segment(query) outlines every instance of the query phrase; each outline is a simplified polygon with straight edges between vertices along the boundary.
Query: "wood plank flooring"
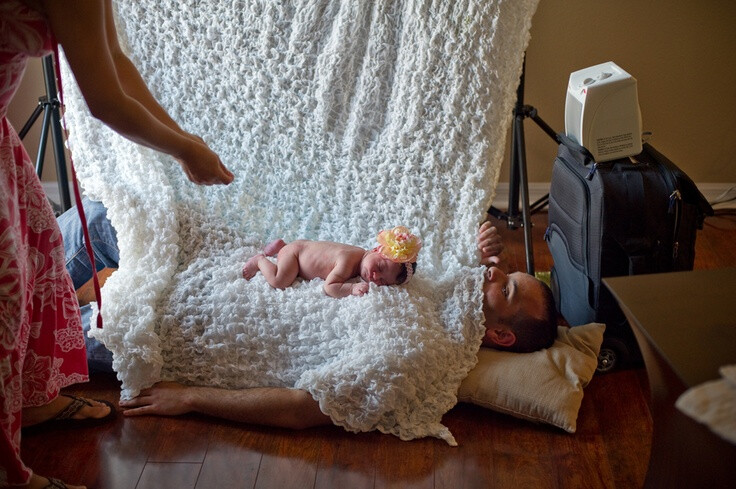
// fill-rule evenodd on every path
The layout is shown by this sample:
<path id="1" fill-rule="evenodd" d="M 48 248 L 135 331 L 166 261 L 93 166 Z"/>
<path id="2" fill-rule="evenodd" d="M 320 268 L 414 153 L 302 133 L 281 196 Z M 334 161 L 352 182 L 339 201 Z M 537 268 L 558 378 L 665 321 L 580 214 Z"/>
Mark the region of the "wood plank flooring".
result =
<path id="1" fill-rule="evenodd" d="M 73 430 L 60 428 L 23 436 L 23 459 L 40 474 L 56 476 L 66 481 L 98 489 L 323 488 L 420 488 L 433 489 L 490 488 L 634 488 L 642 486 L 647 467 L 652 430 L 645 370 L 633 368 L 595 377 L 586 389 L 575 434 L 521 420 L 470 405 L 460 404 L 447 413 L 443 421 L 452 431 L 461 446 L 452 448 L 436 438 L 404 442 L 392 436 L 375 433 L 352 434 L 336 427 L 293 431 L 244 425 L 201 416 L 123 418 L 103 426 Z M 708 218 L 697 240 L 696 268 L 719 268 L 736 265 L 736 219 L 732 214 Z M 88 383 L 67 391 L 111 401 L 118 400 L 119 384 L 113 376 L 97 375 Z M 552 263 L 542 238 L 547 215 L 534 214 L 534 247 L 536 270 L 547 270 Z M 524 271 L 523 230 L 506 230 L 504 224 L 498 224 L 506 240 L 511 266 Z"/>

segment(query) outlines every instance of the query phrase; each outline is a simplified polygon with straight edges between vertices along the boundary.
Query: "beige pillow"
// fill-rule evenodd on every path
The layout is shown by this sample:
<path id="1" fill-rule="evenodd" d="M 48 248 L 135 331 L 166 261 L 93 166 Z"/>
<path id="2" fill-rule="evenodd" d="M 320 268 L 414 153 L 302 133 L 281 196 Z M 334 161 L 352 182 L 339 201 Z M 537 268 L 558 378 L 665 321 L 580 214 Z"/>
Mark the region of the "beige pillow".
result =
<path id="1" fill-rule="evenodd" d="M 583 398 L 583 389 L 590 381 L 597 366 L 597 358 L 603 338 L 604 324 L 592 323 L 571 328 L 558 326 L 558 336 L 554 344 L 548 349 L 526 354 L 506 352 L 481 347 L 478 356 L 478 363 L 461 384 L 458 394 L 458 401 L 467 402 L 524 419 L 551 424 L 571 433 L 575 432 L 578 412 Z"/>

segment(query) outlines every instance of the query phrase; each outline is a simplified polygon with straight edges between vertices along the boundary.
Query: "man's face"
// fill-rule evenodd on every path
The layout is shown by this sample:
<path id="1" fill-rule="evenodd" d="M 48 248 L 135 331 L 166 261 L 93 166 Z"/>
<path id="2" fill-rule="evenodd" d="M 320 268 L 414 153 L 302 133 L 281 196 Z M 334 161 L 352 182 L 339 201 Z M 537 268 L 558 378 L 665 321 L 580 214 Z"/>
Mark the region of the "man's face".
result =
<path id="1" fill-rule="evenodd" d="M 486 329 L 500 324 L 502 318 L 508 318 L 523 310 L 535 317 L 543 317 L 544 311 L 542 288 L 543 284 L 531 275 L 521 272 L 506 274 L 497 267 L 489 267 L 486 272 L 485 280 L 483 288 L 484 296 L 484 312 L 486 319 Z"/>
<path id="2" fill-rule="evenodd" d="M 379 285 L 392 285 L 397 284 L 397 279 L 402 270 L 403 264 L 396 263 L 383 257 L 379 252 L 370 252 L 364 258 L 361 264 L 361 278 L 367 282 L 373 282 Z"/>

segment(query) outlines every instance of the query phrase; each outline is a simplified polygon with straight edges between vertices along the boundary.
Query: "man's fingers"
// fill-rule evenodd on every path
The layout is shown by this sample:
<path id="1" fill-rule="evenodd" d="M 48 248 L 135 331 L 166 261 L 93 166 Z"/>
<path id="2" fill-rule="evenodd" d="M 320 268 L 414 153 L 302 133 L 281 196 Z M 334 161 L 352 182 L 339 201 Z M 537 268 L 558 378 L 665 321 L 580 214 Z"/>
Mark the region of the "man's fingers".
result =
<path id="1" fill-rule="evenodd" d="M 484 236 L 484 235 L 492 233 L 497 232 L 497 230 L 494 226 L 493 227 L 489 221 L 485 221 L 481 226 L 479 230 L 479 236 Z"/>
<path id="2" fill-rule="evenodd" d="M 499 243 L 499 244 L 488 246 L 481 247 L 480 250 L 483 255 L 492 254 L 496 255 L 503 251 L 504 247 L 503 245 Z"/>
<path id="3" fill-rule="evenodd" d="M 487 239 L 483 240 L 478 243 L 478 248 L 482 253 L 493 251 L 500 251 L 504 249 L 504 245 L 502 239 L 498 238 L 491 239 Z"/>
<path id="4" fill-rule="evenodd" d="M 126 400 L 120 400 L 118 404 L 122 407 L 137 407 L 150 404 L 150 398 L 143 391 L 140 395 L 132 399 Z"/>
<path id="5" fill-rule="evenodd" d="M 496 235 L 487 237 L 478 240 L 479 247 L 484 247 L 490 245 L 501 244 L 503 243 L 503 239 L 499 235 Z"/>
<path id="6" fill-rule="evenodd" d="M 502 258 L 496 255 L 492 256 L 488 256 L 481 259 L 481 264 L 487 266 L 497 265 L 501 264 L 502 260 Z"/>
<path id="7" fill-rule="evenodd" d="M 487 258 L 490 255 L 497 255 L 504 251 L 503 241 L 496 227 L 492 225 L 490 221 L 484 221 L 480 227 L 477 239 L 477 246 L 482 256 L 482 260 Z M 487 265 L 489 263 L 483 262 L 482 263 Z"/>
<path id="8" fill-rule="evenodd" d="M 125 409 L 122 413 L 126 416 L 137 416 L 149 414 L 154 414 L 152 406 L 142 406 L 141 407 Z"/>
<path id="9" fill-rule="evenodd" d="M 501 239 L 500 235 L 495 227 L 492 226 L 488 228 L 480 230 L 478 236 L 478 241 L 489 239 L 494 239 L 496 238 Z"/>
<path id="10" fill-rule="evenodd" d="M 145 390 L 138 396 L 132 399 L 119 401 L 119 405 L 123 408 L 123 413 L 128 416 L 134 416 L 150 414 L 158 414 L 158 410 L 155 405 L 154 399 L 146 394 L 148 390 Z"/>

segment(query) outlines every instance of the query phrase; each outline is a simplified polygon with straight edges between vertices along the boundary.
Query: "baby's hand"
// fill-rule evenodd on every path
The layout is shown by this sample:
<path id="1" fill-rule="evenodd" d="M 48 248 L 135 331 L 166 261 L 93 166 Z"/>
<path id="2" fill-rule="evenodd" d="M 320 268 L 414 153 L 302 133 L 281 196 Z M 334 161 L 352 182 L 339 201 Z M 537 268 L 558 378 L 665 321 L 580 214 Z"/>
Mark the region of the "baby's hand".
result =
<path id="1" fill-rule="evenodd" d="M 354 284 L 352 287 L 352 295 L 361 296 L 368 292 L 369 288 L 369 284 L 366 282 L 361 282 Z"/>

